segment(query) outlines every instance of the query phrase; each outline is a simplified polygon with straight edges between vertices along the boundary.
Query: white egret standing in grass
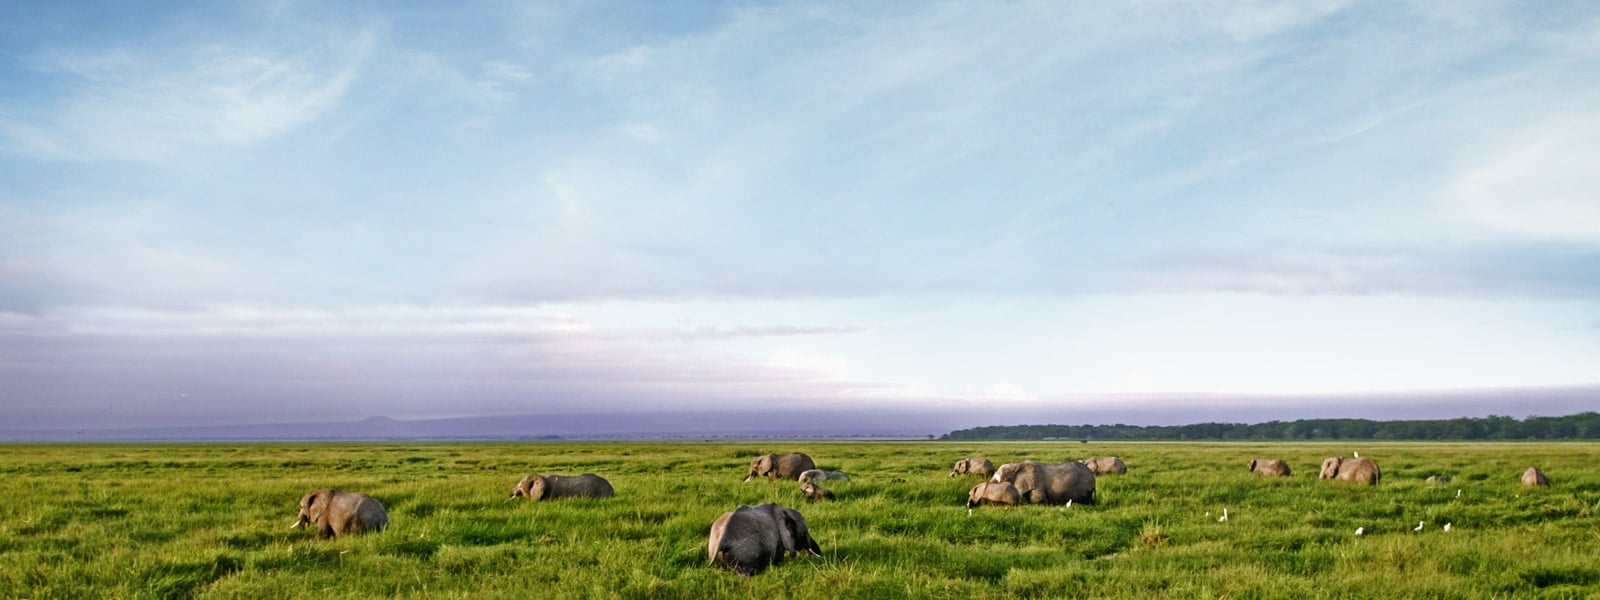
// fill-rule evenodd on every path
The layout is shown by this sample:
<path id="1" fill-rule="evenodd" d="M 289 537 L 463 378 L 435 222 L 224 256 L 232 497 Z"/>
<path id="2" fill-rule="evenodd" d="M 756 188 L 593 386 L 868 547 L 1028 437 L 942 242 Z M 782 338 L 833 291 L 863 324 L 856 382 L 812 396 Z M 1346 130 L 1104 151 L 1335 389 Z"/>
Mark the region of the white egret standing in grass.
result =
<path id="1" fill-rule="evenodd" d="M 1355 530 L 1354 535 L 1359 536 L 1363 535 L 1364 531 L 1364 527 L 1359 527 Z"/>
<path id="2" fill-rule="evenodd" d="M 1447 523 L 1444 527 L 1443 525 L 1443 530 L 1446 532 L 1450 532 L 1452 527 L 1453 523 L 1447 522 Z"/>
<path id="3" fill-rule="evenodd" d="M 1419 521 L 1419 522 L 1418 526 L 1414 528 L 1414 532 L 1419 532 L 1423 530 L 1425 522 L 1426 521 Z"/>
<path id="4" fill-rule="evenodd" d="M 1228 509 L 1224 507 L 1223 513 L 1221 517 L 1219 517 L 1218 522 L 1228 522 Z"/>

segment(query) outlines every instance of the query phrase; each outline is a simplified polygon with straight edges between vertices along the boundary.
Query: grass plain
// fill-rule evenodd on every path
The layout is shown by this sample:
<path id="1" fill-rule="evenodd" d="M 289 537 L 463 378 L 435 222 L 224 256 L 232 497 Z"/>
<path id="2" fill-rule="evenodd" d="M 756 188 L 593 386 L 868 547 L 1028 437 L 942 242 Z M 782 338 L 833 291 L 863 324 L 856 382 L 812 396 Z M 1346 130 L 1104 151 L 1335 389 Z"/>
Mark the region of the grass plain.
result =
<path id="1" fill-rule="evenodd" d="M 773 441 L 729 443 L 488 443 L 0 445 L 0 598 L 242 598 L 471 597 L 718 598 L 722 597 L 1197 598 L 1575 598 L 1600 597 L 1600 443 L 1407 443 L 821 442 Z M 1096 506 L 981 507 L 969 516 L 963 502 L 976 477 L 946 477 L 952 463 L 965 456 L 1053 461 L 1095 455 L 1122 456 L 1129 473 L 1099 477 Z M 797 558 L 750 579 L 705 566 L 709 524 L 727 509 L 771 501 L 802 511 L 825 556 Z M 391 525 L 382 533 L 326 541 L 290 528 L 300 495 L 319 486 L 369 493 L 386 504 Z M 839 501 L 806 505 L 795 482 L 741 481 L 752 455 L 794 451 L 808 452 L 821 468 L 847 471 L 853 481 L 828 483 Z M 522 474 L 603 474 L 617 489 L 616 498 L 535 503 L 506 499 Z M 1317 480 L 1320 460 L 1354 451 L 1378 460 L 1384 476 L 1376 487 Z M 1290 478 L 1261 478 L 1246 471 L 1252 457 L 1283 457 L 1294 471 Z M 1518 475 L 1533 464 L 1547 471 L 1552 488 L 1523 488 Z M 1424 483 L 1435 473 L 1454 478 L 1447 484 Z"/>

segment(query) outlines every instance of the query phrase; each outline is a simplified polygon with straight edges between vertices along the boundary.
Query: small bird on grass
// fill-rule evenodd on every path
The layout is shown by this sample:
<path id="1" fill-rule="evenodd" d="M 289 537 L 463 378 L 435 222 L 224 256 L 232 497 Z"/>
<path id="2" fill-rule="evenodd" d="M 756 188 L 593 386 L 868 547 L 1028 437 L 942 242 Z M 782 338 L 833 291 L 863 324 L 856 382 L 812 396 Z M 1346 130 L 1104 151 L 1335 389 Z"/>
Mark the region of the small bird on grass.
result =
<path id="1" fill-rule="evenodd" d="M 1359 536 L 1363 535 L 1364 533 L 1364 527 L 1359 527 L 1355 530 L 1354 535 Z"/>
<path id="2" fill-rule="evenodd" d="M 1452 528 L 1453 523 L 1451 523 L 1447 522 L 1447 524 L 1443 526 L 1443 530 L 1446 532 L 1450 532 Z"/>
<path id="3" fill-rule="evenodd" d="M 1424 527 L 1425 523 L 1425 521 L 1419 521 L 1419 524 L 1413 530 L 1413 531 L 1418 532 L 1422 531 Z"/>
<path id="4" fill-rule="evenodd" d="M 1223 513 L 1221 517 L 1219 517 L 1218 522 L 1227 522 L 1229 517 L 1228 516 L 1228 509 L 1224 507 Z"/>

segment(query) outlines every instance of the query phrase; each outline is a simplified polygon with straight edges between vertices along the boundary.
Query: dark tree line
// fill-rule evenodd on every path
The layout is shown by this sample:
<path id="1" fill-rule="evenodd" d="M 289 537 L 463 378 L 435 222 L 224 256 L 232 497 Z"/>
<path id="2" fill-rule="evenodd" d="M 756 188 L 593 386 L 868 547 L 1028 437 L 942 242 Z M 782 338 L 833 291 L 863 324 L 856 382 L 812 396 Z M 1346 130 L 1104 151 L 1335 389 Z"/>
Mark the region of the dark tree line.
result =
<path id="1" fill-rule="evenodd" d="M 1256 423 L 1204 423 L 1176 426 L 1100 425 L 1035 425 L 989 426 L 958 430 L 940 437 L 949 440 L 1032 440 L 1055 439 L 1082 440 L 1307 440 L 1330 439 L 1457 440 L 1520 440 L 1600 439 L 1600 413 L 1585 412 L 1561 417 L 1531 417 L 1521 420 L 1506 416 L 1441 420 L 1412 420 L 1378 421 L 1362 419 L 1313 419 Z"/>

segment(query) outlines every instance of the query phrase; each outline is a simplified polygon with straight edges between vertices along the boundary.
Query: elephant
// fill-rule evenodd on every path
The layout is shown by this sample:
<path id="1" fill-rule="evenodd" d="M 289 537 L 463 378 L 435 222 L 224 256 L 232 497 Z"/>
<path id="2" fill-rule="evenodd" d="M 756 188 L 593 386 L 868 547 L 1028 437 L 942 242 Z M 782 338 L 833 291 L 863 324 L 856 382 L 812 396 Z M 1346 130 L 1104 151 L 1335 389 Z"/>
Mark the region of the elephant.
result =
<path id="1" fill-rule="evenodd" d="M 771 566 L 780 564 L 791 554 L 798 555 L 805 552 L 821 557 L 821 549 L 810 535 L 803 516 L 797 511 L 772 503 L 753 506 L 741 506 L 720 516 L 712 523 L 707 547 L 711 565 L 730 568 L 742 576 L 758 575 Z"/>
<path id="2" fill-rule="evenodd" d="M 318 538 L 324 538 L 384 530 L 388 522 L 387 512 L 379 501 L 365 494 L 340 491 L 336 489 L 319 489 L 308 492 L 300 501 L 298 518 L 290 529 L 298 528 L 308 523 L 316 525 Z"/>
<path id="3" fill-rule="evenodd" d="M 1262 475 L 1287 477 L 1291 475 L 1290 469 L 1285 462 L 1280 459 L 1264 458 L 1259 458 L 1251 460 L 1249 468 L 1251 472 Z"/>
<path id="4" fill-rule="evenodd" d="M 1534 467 L 1530 467 L 1521 475 L 1521 481 L 1523 485 L 1541 487 L 1550 485 L 1546 475 L 1540 470 Z"/>
<path id="5" fill-rule="evenodd" d="M 818 483 L 830 480 L 839 480 L 850 481 L 849 475 L 841 471 L 826 471 L 818 469 L 811 469 L 800 473 L 797 480 L 803 483 L 806 482 Z"/>
<path id="6" fill-rule="evenodd" d="M 1014 485 L 1008 482 L 983 481 L 970 489 L 967 505 L 969 510 L 981 505 L 1015 506 L 1022 502 L 1021 496 Z"/>
<path id="7" fill-rule="evenodd" d="M 803 484 L 801 489 L 807 498 L 807 502 L 815 502 L 819 500 L 828 501 L 833 501 L 835 497 L 834 493 L 811 482 L 808 481 Z"/>
<path id="8" fill-rule="evenodd" d="M 1080 463 L 1069 461 L 1051 464 L 1028 461 L 1019 463 L 1007 463 L 996 470 L 993 481 L 1012 483 L 1024 501 L 1036 504 L 1062 504 L 1069 501 L 1081 504 L 1094 504 L 1095 474 L 1086 466 Z"/>
<path id="9" fill-rule="evenodd" d="M 1340 457 L 1331 457 L 1324 460 L 1321 467 L 1319 478 L 1324 479 L 1336 479 L 1374 485 L 1378 484 L 1381 474 L 1378 465 L 1371 458 L 1355 458 L 1347 459 Z"/>
<path id="10" fill-rule="evenodd" d="M 792 480 L 796 479 L 800 473 L 815 469 L 815 464 L 808 455 L 801 453 L 793 453 L 785 455 L 770 454 L 756 457 L 751 461 L 749 470 L 744 481 L 747 482 L 758 476 L 766 477 L 770 480 L 783 479 Z"/>
<path id="11" fill-rule="evenodd" d="M 1118 457 L 1092 457 L 1079 462 L 1089 467 L 1091 471 L 1098 475 L 1103 474 L 1125 474 L 1127 469 L 1123 460 Z"/>
<path id="12" fill-rule="evenodd" d="M 605 479 L 590 472 L 576 476 L 548 475 L 531 474 L 524 477 L 510 492 L 510 498 L 521 496 L 527 497 L 530 501 L 551 500 L 574 497 L 610 497 L 614 495 L 613 486 Z"/>
<path id="13" fill-rule="evenodd" d="M 954 477 L 959 474 L 976 474 L 984 477 L 988 477 L 992 475 L 995 469 L 993 464 L 989 459 L 981 457 L 970 457 L 957 461 L 948 477 Z"/>

